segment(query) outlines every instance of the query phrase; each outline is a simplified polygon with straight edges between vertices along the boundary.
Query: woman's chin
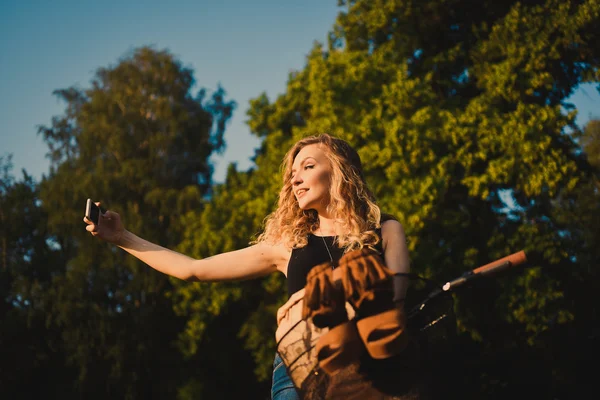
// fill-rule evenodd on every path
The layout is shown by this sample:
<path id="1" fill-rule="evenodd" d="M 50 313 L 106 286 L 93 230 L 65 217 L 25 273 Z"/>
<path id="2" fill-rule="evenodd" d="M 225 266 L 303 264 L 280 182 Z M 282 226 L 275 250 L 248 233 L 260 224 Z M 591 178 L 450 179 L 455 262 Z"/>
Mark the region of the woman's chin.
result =
<path id="1" fill-rule="evenodd" d="M 315 208 L 310 206 L 312 205 L 308 202 L 300 201 L 299 200 L 298 205 L 301 210 L 307 210 Z"/>

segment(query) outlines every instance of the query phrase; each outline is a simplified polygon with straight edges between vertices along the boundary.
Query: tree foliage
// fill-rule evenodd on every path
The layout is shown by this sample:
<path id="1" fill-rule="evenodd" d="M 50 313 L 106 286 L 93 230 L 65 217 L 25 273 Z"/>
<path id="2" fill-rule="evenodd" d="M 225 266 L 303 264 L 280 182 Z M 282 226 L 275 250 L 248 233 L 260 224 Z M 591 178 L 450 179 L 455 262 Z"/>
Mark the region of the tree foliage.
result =
<path id="1" fill-rule="evenodd" d="M 48 143 L 53 167 L 38 185 L 25 174 L 20 182 L 10 175 L 9 160 L 0 161 L 1 244 L 2 344 L 21 364 L 3 361 L 0 385 L 19 399 L 51 390 L 68 398 L 202 398 L 267 397 L 274 350 L 275 311 L 286 299 L 284 277 L 279 274 L 241 283 L 185 283 L 158 274 L 122 251 L 89 238 L 80 222 L 85 198 L 99 199 L 124 216 L 127 228 L 145 238 L 199 258 L 244 247 L 261 230 L 264 217 L 274 209 L 281 184 L 280 163 L 287 148 L 304 135 L 327 132 L 349 141 L 361 154 L 368 181 L 384 211 L 398 216 L 407 231 L 413 272 L 442 283 L 480 265 L 522 249 L 530 256 L 527 267 L 493 280 L 485 280 L 454 294 L 459 334 L 450 365 L 432 386 L 461 389 L 461 398 L 508 398 L 533 388 L 540 398 L 583 397 L 594 378 L 584 364 L 598 354 L 598 309 L 592 300 L 598 291 L 598 121 L 590 121 L 583 130 L 574 123 L 577 111 L 567 100 L 581 83 L 600 83 L 598 36 L 600 5 L 597 0 L 458 1 L 339 0 L 340 11 L 326 44 L 315 43 L 302 69 L 290 73 L 285 92 L 272 100 L 264 93 L 249 102 L 248 127 L 263 141 L 255 156 L 255 167 L 245 172 L 230 166 L 225 183 L 212 185 L 209 155 L 224 149 L 223 132 L 235 106 L 221 89 L 210 96 L 203 90 L 192 96 L 193 73 L 167 52 L 142 47 L 110 67 L 99 69 L 89 88 L 57 90 L 56 95 L 66 103 L 65 112 L 39 131 Z M 31 376 L 41 384 L 18 391 Z"/>
<path id="2" fill-rule="evenodd" d="M 419 2 L 386 0 L 368 1 L 340 1 L 343 10 L 338 17 L 327 46 L 317 43 L 307 57 L 306 66 L 290 75 L 286 91 L 272 102 L 264 94 L 251 101 L 248 124 L 254 134 L 265 139 L 256 156 L 256 169 L 243 173 L 230 169 L 228 182 L 220 186 L 208 207 L 194 217 L 211 231 L 224 227 L 225 242 L 244 244 L 248 233 L 260 230 L 262 217 L 273 209 L 280 184 L 277 168 L 286 149 L 301 136 L 325 131 L 347 140 L 357 148 L 366 167 L 368 179 L 385 211 L 398 215 L 408 232 L 413 271 L 441 282 L 495 259 L 523 249 L 530 255 L 529 266 L 516 273 L 469 289 L 455 296 L 464 375 L 454 377 L 471 388 L 473 396 L 506 397 L 532 385 L 544 385 L 542 396 L 561 395 L 575 382 L 569 350 L 559 353 L 554 363 L 540 363 L 546 352 L 576 326 L 584 330 L 593 327 L 582 315 L 590 308 L 569 296 L 579 283 L 564 277 L 576 271 L 589 278 L 591 252 L 574 256 L 572 250 L 582 248 L 568 240 L 566 232 L 577 228 L 573 223 L 565 228 L 559 199 L 569 197 L 575 213 L 597 206 L 597 197 L 584 190 L 591 202 L 586 206 L 574 194 L 581 190 L 591 170 L 580 150 L 574 120 L 576 112 L 566 100 L 582 82 L 598 82 L 599 53 L 596 42 L 600 10 L 598 1 L 441 1 Z M 271 313 L 285 298 L 280 277 L 270 277 L 262 282 L 265 298 L 254 302 L 256 309 L 240 331 L 260 366 L 269 364 L 274 337 L 259 316 Z M 190 226 L 187 243 L 202 243 L 193 255 L 201 256 L 224 250 L 224 245 L 209 241 L 202 229 Z M 216 309 L 255 299 L 255 287 L 240 286 L 242 292 L 222 298 Z M 204 290 L 180 288 L 188 296 L 215 299 Z M 267 380 L 266 370 L 257 368 L 258 376 Z M 573 351 L 580 352 L 582 345 L 571 342 Z M 247 192 L 240 193 L 240 181 Z M 584 344 L 597 347 L 596 341 Z"/>
<path id="3" fill-rule="evenodd" d="M 87 236 L 81 220 L 86 197 L 104 201 L 107 206 L 123 215 L 128 228 L 161 245 L 174 248 L 179 241 L 182 228 L 180 216 L 202 206 L 202 198 L 210 192 L 212 168 L 208 160 L 211 154 L 222 149 L 224 128 L 235 106 L 220 88 L 208 99 L 205 90 L 193 96 L 194 74 L 166 51 L 141 48 L 122 58 L 117 65 L 98 69 L 88 89 L 70 88 L 54 92 L 67 105 L 64 114 L 53 118 L 51 125 L 38 128 L 50 148 L 51 170 L 39 185 L 39 202 L 45 216 L 46 241 L 51 244 L 59 259 L 56 271 L 47 268 L 44 290 L 34 294 L 16 289 L 13 295 L 31 304 L 44 303 L 45 325 L 55 336 L 47 345 L 64 359 L 61 368 L 73 370 L 67 391 L 88 398 L 134 398 L 169 397 L 193 375 L 173 344 L 185 320 L 175 314 L 170 301 L 165 295 L 171 285 L 167 277 L 154 271 L 121 251 Z"/>
<path id="4" fill-rule="evenodd" d="M 0 157 L 0 299 L 0 346 L 2 355 L 0 365 L 2 392 L 14 399 L 27 399 L 39 394 L 39 387 L 52 388 L 57 395 L 69 395 L 71 391 L 68 386 L 73 377 L 73 372 L 65 366 L 64 355 L 56 351 L 56 347 L 60 342 L 59 332 L 47 326 L 48 299 L 45 294 L 50 289 L 52 277 L 59 273 L 61 268 L 61 259 L 48 236 L 48 230 L 46 226 L 47 214 L 39 205 L 39 190 L 35 181 L 24 171 L 20 180 L 15 179 L 12 173 L 11 157 Z M 31 385 L 31 381 L 35 381 L 37 385 Z"/>

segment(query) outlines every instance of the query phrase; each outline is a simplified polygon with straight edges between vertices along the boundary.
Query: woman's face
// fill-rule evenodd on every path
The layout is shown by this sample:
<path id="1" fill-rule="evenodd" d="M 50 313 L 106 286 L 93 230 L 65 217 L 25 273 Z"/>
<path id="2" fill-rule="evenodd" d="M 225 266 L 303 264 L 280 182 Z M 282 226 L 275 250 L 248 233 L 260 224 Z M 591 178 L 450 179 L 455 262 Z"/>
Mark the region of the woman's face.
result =
<path id="1" fill-rule="evenodd" d="M 304 210 L 313 209 L 320 213 L 324 212 L 329 202 L 330 181 L 331 173 L 331 165 L 324 151 L 319 144 L 311 144 L 302 148 L 295 158 L 292 167 L 292 175 L 291 177 L 292 189 L 297 200 L 300 208 Z"/>

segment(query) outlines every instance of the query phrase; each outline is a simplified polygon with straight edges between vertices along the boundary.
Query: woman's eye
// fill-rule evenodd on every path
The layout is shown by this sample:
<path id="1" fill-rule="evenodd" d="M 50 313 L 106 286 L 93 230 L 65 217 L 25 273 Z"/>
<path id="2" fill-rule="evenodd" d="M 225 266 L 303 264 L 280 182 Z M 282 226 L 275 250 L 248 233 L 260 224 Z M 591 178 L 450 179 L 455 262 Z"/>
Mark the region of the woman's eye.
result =
<path id="1" fill-rule="evenodd" d="M 313 165 L 307 165 L 306 164 L 305 169 L 311 169 L 315 166 Z"/>

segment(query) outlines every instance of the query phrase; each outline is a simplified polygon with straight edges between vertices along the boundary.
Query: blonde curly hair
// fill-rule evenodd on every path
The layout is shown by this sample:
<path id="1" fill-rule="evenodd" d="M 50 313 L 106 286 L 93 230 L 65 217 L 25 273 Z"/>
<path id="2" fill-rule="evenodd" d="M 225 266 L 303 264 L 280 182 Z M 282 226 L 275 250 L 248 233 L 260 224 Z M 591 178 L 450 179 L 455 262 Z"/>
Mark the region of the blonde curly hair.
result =
<path id="1" fill-rule="evenodd" d="M 293 193 L 292 166 L 295 158 L 302 148 L 317 143 L 325 153 L 331 165 L 331 172 L 330 200 L 327 210 L 335 220 L 340 222 L 344 233 L 336 237 L 338 246 L 345 248 L 345 252 L 366 247 L 373 247 L 381 240 L 374 230 L 380 227 L 381 212 L 375 201 L 374 196 L 366 184 L 360 158 L 357 152 L 344 140 L 323 133 L 319 135 L 306 137 L 297 142 L 287 153 L 282 164 L 283 187 L 280 192 L 277 209 L 265 219 L 265 229 L 255 242 L 282 243 L 289 248 L 300 248 L 307 245 L 309 234 L 315 232 L 319 226 L 319 219 L 316 210 L 301 210 Z"/>

